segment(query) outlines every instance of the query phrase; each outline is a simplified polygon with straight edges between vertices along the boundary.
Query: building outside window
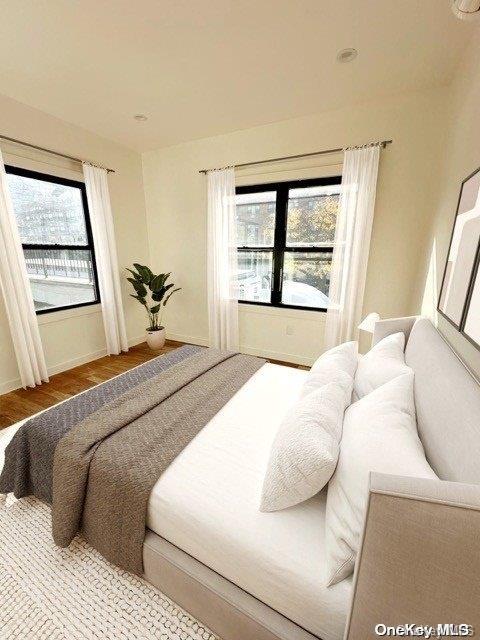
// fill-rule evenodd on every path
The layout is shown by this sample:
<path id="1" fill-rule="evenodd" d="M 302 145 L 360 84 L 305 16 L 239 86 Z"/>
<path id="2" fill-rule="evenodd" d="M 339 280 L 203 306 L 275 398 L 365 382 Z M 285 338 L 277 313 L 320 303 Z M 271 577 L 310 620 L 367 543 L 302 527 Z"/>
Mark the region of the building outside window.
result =
<path id="1" fill-rule="evenodd" d="M 268 305 L 279 307 L 291 307 L 326 311 L 328 304 L 331 266 L 339 201 L 341 177 L 338 177 L 241 187 L 236 188 L 236 211 L 238 256 L 237 289 L 240 302 Z"/>
<path id="2" fill-rule="evenodd" d="M 7 166 L 6 171 L 15 214 L 21 240 L 29 279 L 37 314 L 94 304 L 100 302 L 94 250 L 84 182 L 70 180 L 14 167 Z"/>

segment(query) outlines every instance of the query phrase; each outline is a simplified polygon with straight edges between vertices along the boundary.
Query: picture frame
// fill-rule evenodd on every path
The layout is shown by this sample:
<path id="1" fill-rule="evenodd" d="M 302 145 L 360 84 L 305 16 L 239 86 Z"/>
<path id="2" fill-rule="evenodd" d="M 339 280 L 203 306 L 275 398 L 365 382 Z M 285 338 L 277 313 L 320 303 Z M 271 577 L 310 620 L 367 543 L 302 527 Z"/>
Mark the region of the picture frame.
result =
<path id="1" fill-rule="evenodd" d="M 461 332 L 476 348 L 480 349 L 480 249 L 479 249 L 470 289 L 468 301 L 467 302 L 465 316 L 463 326 Z"/>
<path id="2" fill-rule="evenodd" d="M 480 253 L 480 167 L 463 180 L 457 204 L 437 308 L 438 312 L 476 347 L 480 349 L 480 275 L 479 271 Z"/>

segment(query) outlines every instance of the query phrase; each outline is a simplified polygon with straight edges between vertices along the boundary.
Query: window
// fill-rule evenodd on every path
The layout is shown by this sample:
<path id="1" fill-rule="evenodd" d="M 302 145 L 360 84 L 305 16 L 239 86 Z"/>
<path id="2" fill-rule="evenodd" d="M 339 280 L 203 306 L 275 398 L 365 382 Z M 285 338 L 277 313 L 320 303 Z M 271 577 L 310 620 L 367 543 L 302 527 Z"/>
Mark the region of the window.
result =
<path id="1" fill-rule="evenodd" d="M 327 310 L 330 274 L 340 190 L 341 177 L 328 178 L 243 187 L 236 188 L 236 210 L 238 257 L 237 288 L 240 302 L 268 305 L 280 307 Z"/>
<path id="2" fill-rule="evenodd" d="M 83 182 L 69 180 L 13 167 L 7 166 L 6 171 L 15 214 L 21 240 L 36 312 L 40 314 L 58 310 L 95 304 L 99 302 L 98 284 L 92 236 L 89 218 L 85 186 Z"/>

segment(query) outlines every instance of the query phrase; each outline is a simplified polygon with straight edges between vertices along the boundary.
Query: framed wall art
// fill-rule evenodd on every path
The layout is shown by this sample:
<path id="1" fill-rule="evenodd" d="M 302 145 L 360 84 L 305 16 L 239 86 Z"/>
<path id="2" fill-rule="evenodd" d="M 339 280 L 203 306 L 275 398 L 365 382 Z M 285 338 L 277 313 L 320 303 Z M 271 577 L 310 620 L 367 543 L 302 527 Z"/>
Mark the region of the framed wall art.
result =
<path id="1" fill-rule="evenodd" d="M 438 306 L 439 313 L 476 346 L 480 349 L 480 279 L 479 270 L 480 248 L 480 167 L 463 181 L 460 192 L 439 299 Z"/>

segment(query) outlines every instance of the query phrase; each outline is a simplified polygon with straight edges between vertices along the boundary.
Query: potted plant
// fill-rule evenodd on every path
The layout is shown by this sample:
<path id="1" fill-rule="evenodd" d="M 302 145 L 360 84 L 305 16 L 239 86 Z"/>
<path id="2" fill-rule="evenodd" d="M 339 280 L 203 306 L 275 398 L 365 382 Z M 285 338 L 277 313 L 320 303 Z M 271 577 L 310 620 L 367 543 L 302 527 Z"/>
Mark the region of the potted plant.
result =
<path id="1" fill-rule="evenodd" d="M 169 299 L 175 292 L 180 290 L 180 288 L 173 289 L 174 283 L 165 284 L 171 274 L 169 273 L 155 275 L 149 267 L 134 263 L 133 269 L 127 268 L 132 276 L 127 278 L 135 290 L 135 294 L 129 294 L 144 306 L 149 318 L 149 325 L 146 330 L 147 332 L 147 342 L 150 348 L 154 350 L 160 349 L 164 346 L 165 340 L 165 329 L 162 324 L 162 312 Z"/>

